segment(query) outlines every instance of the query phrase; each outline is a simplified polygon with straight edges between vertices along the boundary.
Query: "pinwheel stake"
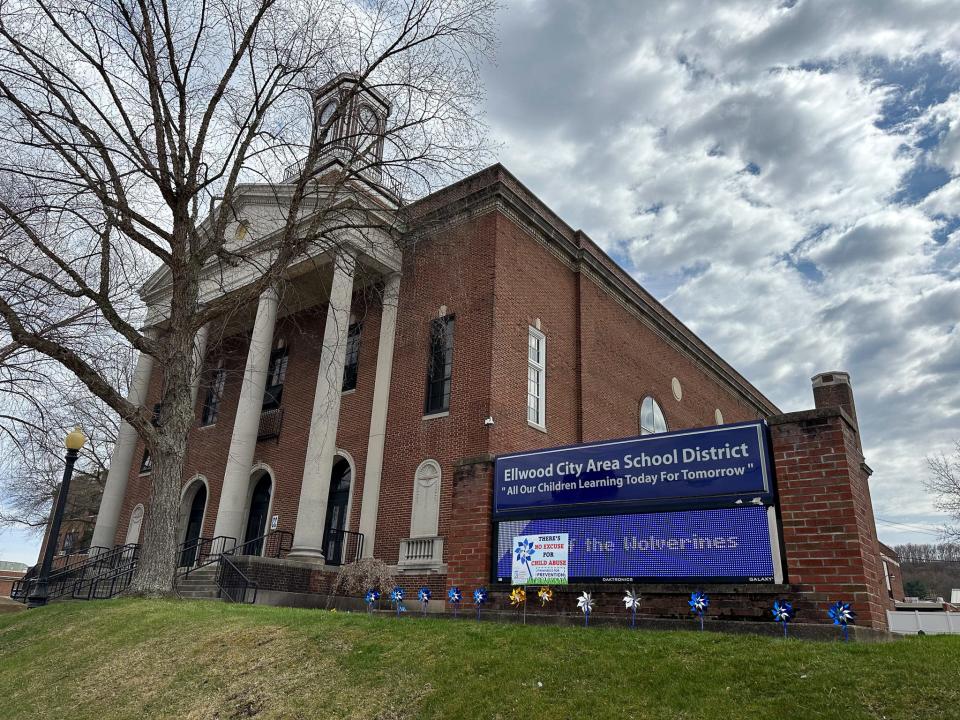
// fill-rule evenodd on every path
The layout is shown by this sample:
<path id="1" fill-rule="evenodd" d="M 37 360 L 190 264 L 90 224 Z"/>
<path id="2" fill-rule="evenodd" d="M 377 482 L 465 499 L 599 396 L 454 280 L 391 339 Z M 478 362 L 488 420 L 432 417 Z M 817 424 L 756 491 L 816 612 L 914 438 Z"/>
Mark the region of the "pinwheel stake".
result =
<path id="1" fill-rule="evenodd" d="M 787 638 L 788 623 L 792 621 L 795 615 L 795 611 L 792 605 L 788 602 L 784 600 L 775 600 L 772 609 L 772 614 L 775 621 L 781 623 L 783 627 L 784 637 Z"/>
<path id="2" fill-rule="evenodd" d="M 458 610 L 463 597 L 459 587 L 453 586 L 448 591 L 448 602 L 453 605 L 454 611 L 454 617 L 458 617 Z"/>
<path id="3" fill-rule="evenodd" d="M 848 625 L 855 622 L 856 613 L 852 609 L 850 604 L 842 601 L 838 601 L 831 607 L 828 612 L 829 617 L 833 620 L 833 624 L 841 627 L 844 641 L 849 641 Z"/>
<path id="4" fill-rule="evenodd" d="M 364 600 L 367 606 L 367 611 L 368 613 L 372 612 L 373 606 L 380 598 L 380 593 L 374 589 L 369 589 L 365 596 Z"/>
<path id="5" fill-rule="evenodd" d="M 641 597 L 632 589 L 628 589 L 623 599 L 626 609 L 631 610 L 632 613 L 631 618 L 631 628 L 635 628 L 636 615 L 640 602 Z"/>
<path id="6" fill-rule="evenodd" d="M 393 604 L 395 604 L 397 617 L 399 618 L 400 614 L 406 610 L 401 603 L 404 597 L 404 591 L 400 586 L 395 586 L 390 593 L 390 599 Z"/>
<path id="7" fill-rule="evenodd" d="M 430 600 L 432 594 L 429 588 L 424 586 L 419 589 L 418 594 L 418 599 L 421 604 L 422 608 L 422 615 L 426 618 L 427 611 L 427 607 Z"/>
<path id="8" fill-rule="evenodd" d="M 517 587 L 512 590 L 509 597 L 511 604 L 515 607 L 522 607 L 522 612 L 523 624 L 525 624 L 526 598 L 526 594 L 525 589 L 521 587 Z"/>
<path id="9" fill-rule="evenodd" d="M 473 599 L 476 606 L 477 614 L 477 620 L 480 619 L 481 606 L 488 600 L 488 591 L 482 587 L 476 589 L 473 594 Z"/>
<path id="10" fill-rule="evenodd" d="M 709 598 L 704 592 L 693 592 L 689 601 L 690 611 L 699 617 L 701 630 L 702 632 L 704 628 L 704 616 L 709 604 Z"/>
<path id="11" fill-rule="evenodd" d="M 585 623 L 585 627 L 588 627 L 589 623 L 589 617 L 592 610 L 594 600 L 592 598 L 591 593 L 584 591 L 582 595 L 578 599 L 578 608 L 584 613 Z"/>
<path id="12" fill-rule="evenodd" d="M 535 551 L 533 542 L 526 538 L 518 542 L 517 546 L 514 551 L 516 556 L 517 561 L 522 563 L 527 569 L 529 578 L 533 577 L 531 568 L 529 563 Z"/>

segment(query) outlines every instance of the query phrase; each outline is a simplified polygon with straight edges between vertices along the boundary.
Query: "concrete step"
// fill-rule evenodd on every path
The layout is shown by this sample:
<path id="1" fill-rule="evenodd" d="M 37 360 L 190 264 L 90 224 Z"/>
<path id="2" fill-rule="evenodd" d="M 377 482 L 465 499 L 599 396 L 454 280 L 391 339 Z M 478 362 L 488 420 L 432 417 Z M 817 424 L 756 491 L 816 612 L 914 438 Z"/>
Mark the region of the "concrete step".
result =
<path id="1" fill-rule="evenodd" d="M 181 598 L 188 599 L 217 599 L 219 595 L 218 589 L 214 588 L 210 590 L 190 590 L 178 589 L 177 593 Z"/>

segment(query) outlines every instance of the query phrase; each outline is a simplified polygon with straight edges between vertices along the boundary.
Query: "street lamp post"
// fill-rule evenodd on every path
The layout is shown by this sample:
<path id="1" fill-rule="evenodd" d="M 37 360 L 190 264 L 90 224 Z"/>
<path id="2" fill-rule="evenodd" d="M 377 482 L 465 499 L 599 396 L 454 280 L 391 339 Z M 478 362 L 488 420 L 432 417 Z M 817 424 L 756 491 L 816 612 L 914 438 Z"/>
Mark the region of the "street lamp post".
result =
<path id="1" fill-rule="evenodd" d="M 52 519 L 39 576 L 32 584 L 28 600 L 28 606 L 32 608 L 45 605 L 48 600 L 48 583 L 53 559 L 56 549 L 74 467 L 80 450 L 87 440 L 80 428 L 77 427 L 66 436 L 65 444 L 67 449 L 64 474 L 57 496 L 57 500 Z"/>

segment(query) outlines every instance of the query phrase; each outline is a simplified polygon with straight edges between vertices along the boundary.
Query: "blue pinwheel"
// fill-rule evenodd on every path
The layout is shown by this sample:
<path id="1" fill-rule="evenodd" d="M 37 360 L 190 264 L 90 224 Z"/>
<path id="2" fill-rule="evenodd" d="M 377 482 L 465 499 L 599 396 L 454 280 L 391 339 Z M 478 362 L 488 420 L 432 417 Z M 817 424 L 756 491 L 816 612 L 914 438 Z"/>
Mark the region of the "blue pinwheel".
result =
<path id="1" fill-rule="evenodd" d="M 431 591 L 428 587 L 424 586 L 418 590 L 418 599 L 422 606 L 422 611 L 424 616 L 426 615 L 427 605 L 430 600 L 432 595 Z"/>
<path id="2" fill-rule="evenodd" d="M 488 600 L 488 592 L 485 587 L 474 589 L 473 598 L 477 611 L 477 619 L 480 619 L 481 606 Z"/>
<path id="3" fill-rule="evenodd" d="M 691 612 L 698 616 L 700 621 L 702 631 L 704 628 L 704 617 L 710 602 L 709 597 L 703 592 L 696 591 L 691 593 L 691 597 L 688 603 Z"/>
<path id="4" fill-rule="evenodd" d="M 400 586 L 395 586 L 390 593 L 390 599 L 396 608 L 397 617 L 403 612 L 407 609 L 403 606 L 402 601 L 404 598 L 404 591 Z"/>
<path id="5" fill-rule="evenodd" d="M 457 616 L 459 606 L 462 600 L 462 594 L 459 587 L 453 586 L 448 591 L 448 602 L 454 606 L 454 616 Z"/>
<path id="6" fill-rule="evenodd" d="M 784 600 L 775 600 L 771 611 L 775 621 L 781 623 L 783 627 L 784 637 L 787 637 L 787 633 L 788 623 L 794 619 L 795 615 L 795 611 L 791 603 Z"/>
<path id="7" fill-rule="evenodd" d="M 533 578 L 529 562 L 535 553 L 534 545 L 532 541 L 527 538 L 519 540 L 514 552 L 516 556 L 517 561 L 524 564 L 528 571 L 528 577 Z"/>
<path id="8" fill-rule="evenodd" d="M 369 589 L 365 595 L 364 600 L 367 606 L 368 613 L 372 610 L 373 605 L 378 601 L 380 597 L 380 593 L 374 589 Z"/>
<path id="9" fill-rule="evenodd" d="M 841 626 L 844 641 L 849 641 L 848 625 L 855 622 L 856 613 L 852 609 L 850 604 L 842 601 L 838 601 L 829 608 L 828 615 L 832 620 L 834 625 Z"/>

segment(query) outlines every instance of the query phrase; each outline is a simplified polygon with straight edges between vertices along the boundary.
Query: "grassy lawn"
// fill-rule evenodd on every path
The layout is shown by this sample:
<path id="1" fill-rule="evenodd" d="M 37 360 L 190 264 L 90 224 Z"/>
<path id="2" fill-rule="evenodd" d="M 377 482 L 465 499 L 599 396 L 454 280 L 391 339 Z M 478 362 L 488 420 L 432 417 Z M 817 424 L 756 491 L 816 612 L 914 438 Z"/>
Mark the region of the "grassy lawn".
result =
<path id="1" fill-rule="evenodd" d="M 328 612 L 229 605 L 213 602 L 127 600 L 92 603 L 59 603 L 40 610 L 0 615 L 0 716 L 7 718 L 361 718 L 581 718 L 727 720 L 735 718 L 805 719 L 812 718 L 960 718 L 960 637 L 922 637 L 881 644 L 818 643 L 709 633 L 631 631 L 627 629 L 526 626 Z"/>

